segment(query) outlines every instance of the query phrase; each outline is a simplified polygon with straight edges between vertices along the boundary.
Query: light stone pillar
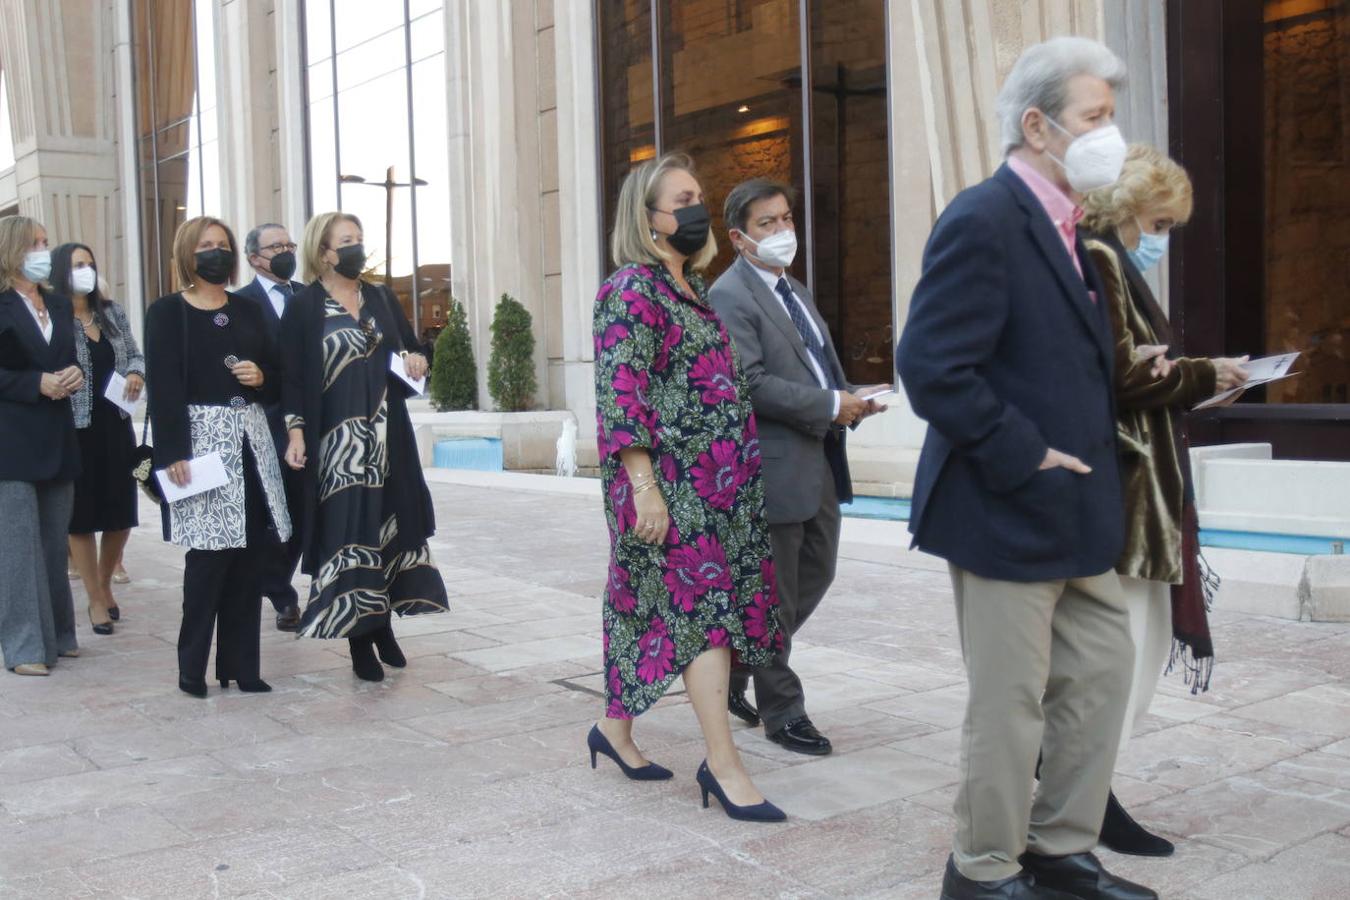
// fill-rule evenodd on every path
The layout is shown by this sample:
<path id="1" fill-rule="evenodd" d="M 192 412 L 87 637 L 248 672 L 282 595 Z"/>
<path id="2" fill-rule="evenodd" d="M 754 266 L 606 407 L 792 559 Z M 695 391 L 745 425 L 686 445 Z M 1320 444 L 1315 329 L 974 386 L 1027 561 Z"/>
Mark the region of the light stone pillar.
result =
<path id="1" fill-rule="evenodd" d="M 116 135 L 117 109 L 114 101 L 116 8 L 104 0 L 0 0 L 0 62 L 6 73 L 15 146 L 15 188 L 20 212 L 44 222 L 53 245 L 74 240 L 92 246 L 115 297 L 122 298 L 126 285 L 126 259 L 121 242 L 124 225 Z M 138 298 L 129 298 L 133 310 Z"/>
<path id="2" fill-rule="evenodd" d="M 446 5 L 447 48 L 448 150 L 452 183 L 451 201 L 452 293 L 466 307 L 479 374 L 479 408 L 491 409 L 486 376 L 492 317 L 501 294 L 508 293 L 520 301 L 533 316 L 536 345 L 537 405 L 548 398 L 542 295 L 542 240 L 538 217 L 540 189 L 534 34 L 531 4 L 505 4 L 492 0 L 462 0 Z M 522 48 L 527 48 L 529 59 L 520 59 Z"/>
<path id="3" fill-rule="evenodd" d="M 241 243 L 247 231 L 261 222 L 275 220 L 280 214 L 276 127 L 278 102 L 275 86 L 275 33 L 271 0 L 220 0 L 215 4 L 217 112 L 219 142 L 221 209 L 204 211 L 209 215 L 218 215 L 234 229 Z M 252 272 L 244 264 L 242 278 L 247 282 Z"/>
<path id="4" fill-rule="evenodd" d="M 274 94 L 276 98 L 275 149 L 278 159 L 279 184 L 272 208 L 274 219 L 288 227 L 298 244 L 307 220 L 313 211 L 308 208 L 306 182 L 308 170 L 304 133 L 307 111 L 304 106 L 304 86 L 303 47 L 305 36 L 301 26 L 301 0 L 276 0 L 273 16 L 274 56 Z"/>

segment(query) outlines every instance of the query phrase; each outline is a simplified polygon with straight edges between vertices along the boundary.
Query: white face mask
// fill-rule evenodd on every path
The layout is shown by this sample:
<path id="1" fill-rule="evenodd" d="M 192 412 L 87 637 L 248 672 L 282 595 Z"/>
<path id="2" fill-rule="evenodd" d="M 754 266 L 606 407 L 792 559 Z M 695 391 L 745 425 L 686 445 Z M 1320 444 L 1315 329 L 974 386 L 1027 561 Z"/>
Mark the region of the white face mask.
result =
<path id="1" fill-rule="evenodd" d="M 46 281 L 50 274 L 51 268 L 51 256 L 49 249 L 28 251 L 22 266 L 22 274 L 30 281 L 36 283 Z"/>
<path id="2" fill-rule="evenodd" d="M 1048 115 L 1046 120 L 1072 139 L 1063 161 L 1051 154 L 1051 157 L 1065 169 L 1067 179 L 1074 190 L 1080 193 L 1086 193 L 1115 183 L 1120 175 L 1128 148 L 1118 128 L 1114 124 L 1101 127 L 1076 137 Z"/>
<path id="3" fill-rule="evenodd" d="M 794 260 L 798 247 L 795 231 L 791 229 L 785 229 L 756 242 L 743 231 L 741 233 L 744 239 L 755 246 L 755 250 L 751 255 L 756 259 L 768 266 L 776 268 L 788 268 Z"/>
<path id="4" fill-rule="evenodd" d="M 70 277 L 70 287 L 73 293 L 82 295 L 91 293 L 97 287 L 97 272 L 92 266 L 72 270 Z"/>

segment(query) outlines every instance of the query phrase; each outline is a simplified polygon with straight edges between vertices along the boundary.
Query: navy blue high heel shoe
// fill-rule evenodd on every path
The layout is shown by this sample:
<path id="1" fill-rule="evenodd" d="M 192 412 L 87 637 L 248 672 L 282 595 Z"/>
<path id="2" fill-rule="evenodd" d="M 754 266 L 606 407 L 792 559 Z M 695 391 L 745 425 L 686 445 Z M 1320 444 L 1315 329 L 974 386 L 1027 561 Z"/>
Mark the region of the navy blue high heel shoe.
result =
<path id="1" fill-rule="evenodd" d="M 786 814 L 780 809 L 766 800 L 753 806 L 739 806 L 731 802 L 710 770 L 705 759 L 697 772 L 696 779 L 701 788 L 704 809 L 709 807 L 709 793 L 718 798 L 726 814 L 732 819 L 757 822 L 781 822 L 786 820 Z"/>
<path id="2" fill-rule="evenodd" d="M 593 770 L 597 767 L 597 755 L 602 754 L 612 759 L 630 780 L 666 780 L 673 777 L 673 773 L 669 770 L 653 763 L 637 768 L 628 766 L 613 748 L 609 741 L 600 731 L 597 726 L 593 726 L 588 735 L 587 741 Z"/>

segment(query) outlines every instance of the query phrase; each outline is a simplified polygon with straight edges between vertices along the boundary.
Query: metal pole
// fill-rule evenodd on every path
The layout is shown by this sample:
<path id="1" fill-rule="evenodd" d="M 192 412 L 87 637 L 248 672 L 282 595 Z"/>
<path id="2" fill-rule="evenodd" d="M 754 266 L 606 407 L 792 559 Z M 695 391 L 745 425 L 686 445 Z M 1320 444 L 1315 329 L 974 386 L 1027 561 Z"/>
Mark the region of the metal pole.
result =
<path id="1" fill-rule="evenodd" d="M 417 213 L 417 176 L 415 142 L 413 81 L 411 50 L 410 0 L 404 0 L 404 16 L 405 60 L 410 176 L 410 210 L 412 245 L 411 303 L 414 334 L 420 339 L 422 331 L 420 314 L 419 265 L 419 237 Z"/>
<path id="2" fill-rule="evenodd" d="M 660 158 L 665 149 L 664 142 L 664 132 L 662 124 L 662 101 L 663 97 L 662 80 L 662 37 L 660 0 L 650 0 L 651 36 L 653 112 L 653 132 L 656 158 Z"/>
<path id="3" fill-rule="evenodd" d="M 395 186 L 394 175 L 394 167 L 390 166 L 387 170 L 385 186 L 386 194 L 386 243 L 385 280 L 386 286 L 392 290 L 392 245 L 393 223 L 394 193 Z"/>
<path id="4" fill-rule="evenodd" d="M 810 22 L 810 0 L 799 0 L 800 69 L 801 77 L 803 188 L 803 213 L 805 221 L 806 269 L 806 284 L 812 295 L 816 295 L 815 268 L 814 258 L 816 249 L 814 238 L 813 168 L 812 89 Z"/>

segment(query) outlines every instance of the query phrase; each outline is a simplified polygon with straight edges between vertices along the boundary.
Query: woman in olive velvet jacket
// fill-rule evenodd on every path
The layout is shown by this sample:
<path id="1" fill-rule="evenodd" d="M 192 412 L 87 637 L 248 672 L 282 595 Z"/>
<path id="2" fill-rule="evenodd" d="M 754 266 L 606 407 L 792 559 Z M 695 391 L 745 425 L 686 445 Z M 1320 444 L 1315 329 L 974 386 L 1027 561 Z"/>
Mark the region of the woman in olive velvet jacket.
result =
<path id="1" fill-rule="evenodd" d="M 1152 147 L 1132 144 L 1119 181 L 1085 197 L 1085 224 L 1092 234 L 1085 243 L 1103 282 L 1115 345 L 1114 363 L 1118 445 L 1126 519 L 1124 548 L 1116 567 L 1126 594 L 1137 657 L 1121 746 L 1147 711 L 1159 678 L 1179 658 L 1195 677 L 1194 690 L 1206 689 L 1213 652 L 1207 625 L 1182 413 L 1215 393 L 1239 386 L 1247 379 L 1239 358 L 1168 358 L 1165 354 L 1174 340 L 1167 317 L 1142 275 L 1164 255 L 1171 229 L 1188 221 L 1193 207 L 1190 179 L 1180 166 Z M 1155 856 L 1171 855 L 1171 843 L 1142 829 L 1110 795 L 1101 841 L 1116 852 Z"/>

